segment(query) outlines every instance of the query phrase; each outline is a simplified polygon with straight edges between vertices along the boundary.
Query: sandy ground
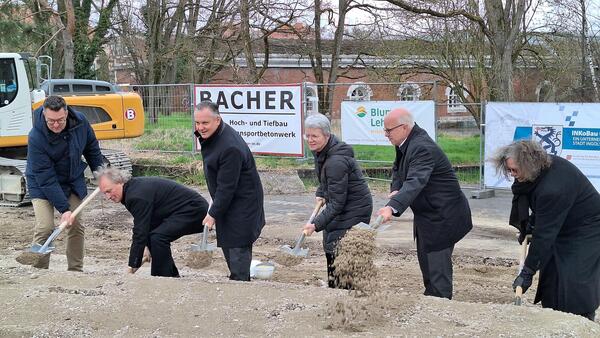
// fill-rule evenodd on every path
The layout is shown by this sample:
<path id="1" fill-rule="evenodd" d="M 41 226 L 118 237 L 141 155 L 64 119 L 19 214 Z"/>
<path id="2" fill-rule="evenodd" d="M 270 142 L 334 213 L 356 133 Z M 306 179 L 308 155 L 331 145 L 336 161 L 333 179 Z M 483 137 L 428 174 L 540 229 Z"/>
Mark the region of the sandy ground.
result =
<path id="1" fill-rule="evenodd" d="M 201 336 L 467 336 L 551 336 L 600 337 L 600 326 L 581 317 L 544 309 L 531 303 L 535 287 L 526 293 L 524 306 L 512 306 L 513 294 L 510 286 L 516 273 L 518 247 L 513 230 L 506 224 L 510 202 L 507 194 L 495 198 L 484 200 L 471 200 L 475 229 L 454 248 L 454 299 L 450 301 L 422 296 L 423 288 L 412 236 L 412 215 L 409 211 L 394 221 L 392 227 L 377 236 L 377 266 L 382 298 L 377 317 L 358 326 L 331 328 L 327 312 L 337 301 L 359 302 L 345 291 L 325 288 L 325 262 L 319 235 L 308 238 L 309 256 L 300 265 L 289 267 L 277 265 L 272 281 L 232 282 L 226 278 L 227 271 L 221 251 L 215 252 L 212 265 L 197 271 L 184 265 L 191 245 L 199 241 L 199 235 L 187 236 L 173 243 L 174 257 L 182 275 L 179 279 L 150 277 L 147 264 L 134 275 L 125 274 L 132 220 L 124 207 L 99 198 L 93 202 L 84 215 L 86 230 L 86 259 L 83 273 L 67 272 L 63 235 L 56 243 L 49 270 L 40 270 L 18 264 L 15 260 L 19 253 L 30 246 L 34 219 L 32 208 L 0 208 L 0 304 L 0 336 L 142 336 L 146 337 Z M 293 244 L 314 205 L 314 195 L 308 193 L 299 195 L 268 195 L 265 201 L 267 224 L 254 248 L 254 259 L 271 260 L 281 244 Z M 375 206 L 384 205 L 385 193 L 375 193 Z"/>

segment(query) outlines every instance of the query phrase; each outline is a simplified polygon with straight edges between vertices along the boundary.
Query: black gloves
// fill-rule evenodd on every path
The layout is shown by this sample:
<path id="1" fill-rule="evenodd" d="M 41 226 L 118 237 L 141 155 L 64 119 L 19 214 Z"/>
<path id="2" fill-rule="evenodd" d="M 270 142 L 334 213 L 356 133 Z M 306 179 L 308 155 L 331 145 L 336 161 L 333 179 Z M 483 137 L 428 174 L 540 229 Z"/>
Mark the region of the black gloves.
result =
<path id="1" fill-rule="evenodd" d="M 524 294 L 526 292 L 528 288 L 532 285 L 532 280 L 535 273 L 535 271 L 531 269 L 524 265 L 519 275 L 515 280 L 513 283 L 513 290 L 515 290 L 519 285 L 522 289 Z"/>
<path id="2" fill-rule="evenodd" d="M 525 232 L 521 231 L 519 233 L 518 240 L 519 244 L 522 244 L 524 240 L 527 235 L 531 235 L 534 229 L 534 225 L 530 224 L 532 223 L 527 223 L 526 227 Z"/>

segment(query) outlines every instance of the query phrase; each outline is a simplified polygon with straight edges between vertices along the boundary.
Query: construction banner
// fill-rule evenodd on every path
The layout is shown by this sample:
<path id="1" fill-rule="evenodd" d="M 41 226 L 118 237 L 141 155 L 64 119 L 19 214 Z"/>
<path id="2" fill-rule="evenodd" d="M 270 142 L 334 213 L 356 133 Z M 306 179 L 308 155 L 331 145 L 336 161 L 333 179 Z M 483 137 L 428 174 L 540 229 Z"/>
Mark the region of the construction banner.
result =
<path id="1" fill-rule="evenodd" d="M 491 102 L 486 105 L 485 154 L 486 158 L 493 156 L 499 147 L 509 144 L 517 140 L 525 139 L 537 141 L 550 154 L 560 156 L 570 161 L 584 173 L 596 188 L 600 191 L 600 120 L 600 104 L 590 103 L 515 103 Z M 512 180 L 508 180 L 496 173 L 492 163 L 486 161 L 484 173 L 484 180 L 486 187 L 507 188 L 512 184 Z"/>
<path id="2" fill-rule="evenodd" d="M 414 117 L 416 123 L 422 128 L 435 140 L 435 106 L 433 101 L 344 101 L 341 105 L 341 112 L 342 140 L 348 144 L 359 145 L 391 145 L 384 134 L 384 126 L 383 121 L 388 112 L 396 108 L 404 108 L 411 112 Z"/>
<path id="3" fill-rule="evenodd" d="M 195 104 L 205 101 L 211 101 L 218 105 L 222 120 L 235 129 L 244 139 L 253 153 L 286 156 L 303 156 L 302 123 L 303 119 L 302 104 L 302 84 L 248 85 L 195 85 Z M 196 141 L 197 150 L 200 146 Z"/>

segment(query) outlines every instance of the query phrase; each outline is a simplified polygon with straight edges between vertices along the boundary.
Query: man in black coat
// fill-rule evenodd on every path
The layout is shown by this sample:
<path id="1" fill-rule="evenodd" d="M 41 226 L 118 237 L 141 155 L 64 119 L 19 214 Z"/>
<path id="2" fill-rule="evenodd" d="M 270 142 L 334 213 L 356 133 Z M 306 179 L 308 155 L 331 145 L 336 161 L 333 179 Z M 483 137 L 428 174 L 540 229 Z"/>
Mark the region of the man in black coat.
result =
<path id="1" fill-rule="evenodd" d="M 524 292 L 530 287 L 536 271 L 540 271 L 538 287 L 534 302 L 541 302 L 543 307 L 565 312 L 581 315 L 593 321 L 600 302 L 600 195 L 582 172 L 570 162 L 560 157 L 549 155 L 538 143 L 531 141 L 519 141 L 499 149 L 493 160 L 496 167 L 504 176 L 512 175 L 515 180 L 512 186 L 514 198 L 509 222 L 521 230 L 521 242 L 527 230 L 533 232 L 528 254 L 521 272 L 514 282 L 513 287 L 521 286 Z"/>
<path id="2" fill-rule="evenodd" d="M 265 222 L 263 203 L 263 189 L 252 154 L 246 143 L 239 134 L 222 120 L 217 107 L 214 103 L 206 101 L 197 105 L 194 114 L 196 135 L 200 141 L 204 172 L 209 191 L 213 201 L 203 222 L 210 228 L 216 227 L 217 235 L 217 245 L 222 248 L 230 273 L 230 280 L 250 281 L 250 265 L 252 257 L 252 246 L 260 234 Z"/>
<path id="3" fill-rule="evenodd" d="M 128 172 L 112 168 L 107 168 L 99 172 L 99 187 L 102 193 L 113 202 L 122 203 L 134 218 L 132 242 L 129 257 L 129 272 L 134 273 L 143 263 L 145 247 L 148 247 L 151 260 L 151 276 L 179 277 L 179 273 L 173 259 L 170 247 L 170 243 L 185 235 L 203 232 L 202 221 L 207 212 L 208 203 L 200 194 L 182 185 L 167 179 L 155 177 L 145 177 L 131 178 Z"/>
<path id="4" fill-rule="evenodd" d="M 324 199 L 327 205 L 324 211 L 315 218 L 312 224 L 305 225 L 304 230 L 307 235 L 311 235 L 315 231 L 323 231 L 323 245 L 327 260 L 328 282 L 329 287 L 334 288 L 339 286 L 338 280 L 334 275 L 335 250 L 339 241 L 351 227 L 361 222 L 369 223 L 372 212 L 372 197 L 368 185 L 356 160 L 351 146 L 339 140 L 332 134 L 329 120 L 323 114 L 313 114 L 305 119 L 305 136 L 309 147 L 314 154 L 316 174 L 320 183 L 316 193 L 317 199 Z M 351 288 L 351 285 L 342 285 L 342 287 Z"/>
<path id="5" fill-rule="evenodd" d="M 452 299 L 452 263 L 451 258 L 454 245 L 472 229 L 472 222 L 469 204 L 460 187 L 450 162 L 439 146 L 430 138 L 428 134 L 415 123 L 412 115 L 406 110 L 401 108 L 390 111 L 384 119 L 385 134 L 396 149 L 396 158 L 394 163 L 390 199 L 386 206 L 380 209 L 378 214 L 384 216 L 384 222 L 390 221 L 392 215 L 399 216 L 410 206 L 414 214 L 413 229 L 417 244 L 417 251 L 420 268 L 422 272 L 426 295 Z"/>

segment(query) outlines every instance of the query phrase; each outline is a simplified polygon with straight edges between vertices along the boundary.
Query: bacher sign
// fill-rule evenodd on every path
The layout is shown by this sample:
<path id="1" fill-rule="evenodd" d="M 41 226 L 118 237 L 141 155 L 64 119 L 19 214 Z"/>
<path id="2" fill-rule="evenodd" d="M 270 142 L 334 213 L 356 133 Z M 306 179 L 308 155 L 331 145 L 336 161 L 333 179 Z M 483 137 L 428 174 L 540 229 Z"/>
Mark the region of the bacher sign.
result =
<path id="1" fill-rule="evenodd" d="M 223 121 L 233 127 L 244 139 L 253 153 L 260 154 L 271 154 L 289 156 L 303 156 L 302 123 L 302 88 L 300 84 L 286 84 L 282 85 L 196 85 L 195 90 L 195 104 L 205 101 L 211 101 L 218 105 Z"/>

